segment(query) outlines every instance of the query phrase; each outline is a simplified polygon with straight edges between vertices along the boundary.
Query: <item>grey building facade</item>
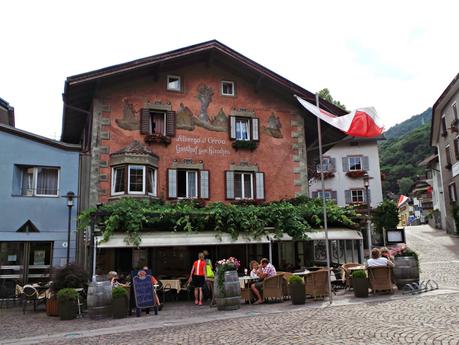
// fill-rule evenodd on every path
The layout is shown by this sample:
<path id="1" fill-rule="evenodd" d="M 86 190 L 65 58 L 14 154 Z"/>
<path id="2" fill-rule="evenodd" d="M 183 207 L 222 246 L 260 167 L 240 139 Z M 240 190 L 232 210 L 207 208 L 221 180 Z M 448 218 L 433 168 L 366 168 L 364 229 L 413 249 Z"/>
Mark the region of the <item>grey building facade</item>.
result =
<path id="1" fill-rule="evenodd" d="M 459 73 L 456 76 L 443 92 L 433 106 L 431 133 L 431 145 L 437 148 L 441 180 L 442 192 L 442 197 L 444 202 L 445 208 L 444 214 L 441 214 L 442 224 L 448 233 L 456 233 L 459 229 L 455 223 L 453 213 L 458 211 L 458 193 L 457 189 L 459 185 L 459 116 L 458 112 L 459 94 Z"/>

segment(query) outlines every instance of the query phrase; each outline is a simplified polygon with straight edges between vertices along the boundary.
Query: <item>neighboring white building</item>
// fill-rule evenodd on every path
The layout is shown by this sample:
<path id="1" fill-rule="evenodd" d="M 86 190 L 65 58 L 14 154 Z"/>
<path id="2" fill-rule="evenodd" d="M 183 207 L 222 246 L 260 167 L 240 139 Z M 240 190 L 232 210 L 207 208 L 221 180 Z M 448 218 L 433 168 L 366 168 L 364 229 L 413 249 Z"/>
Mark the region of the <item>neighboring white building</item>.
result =
<path id="1" fill-rule="evenodd" d="M 376 207 L 383 199 L 378 147 L 377 140 L 384 140 L 383 136 L 373 139 L 351 138 L 340 142 L 324 153 L 324 160 L 323 169 L 325 178 L 325 197 L 336 201 L 339 206 L 344 206 L 354 204 L 367 204 L 363 175 L 367 173 L 370 178 L 369 183 L 368 192 L 371 208 Z M 321 197 L 320 167 L 318 164 L 314 173 L 309 176 L 310 180 L 310 197 Z"/>

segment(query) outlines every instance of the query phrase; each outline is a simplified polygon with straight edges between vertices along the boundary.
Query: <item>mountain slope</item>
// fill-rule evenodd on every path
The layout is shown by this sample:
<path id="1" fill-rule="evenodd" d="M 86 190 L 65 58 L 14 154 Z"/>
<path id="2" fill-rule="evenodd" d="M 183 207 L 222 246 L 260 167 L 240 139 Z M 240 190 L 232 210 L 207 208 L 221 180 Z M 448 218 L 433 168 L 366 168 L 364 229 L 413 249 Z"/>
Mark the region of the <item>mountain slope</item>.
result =
<path id="1" fill-rule="evenodd" d="M 389 129 L 385 134 L 387 141 L 380 142 L 379 149 L 381 170 L 384 176 L 383 187 L 383 194 L 386 195 L 391 192 L 395 194 L 407 194 L 411 185 L 416 180 L 417 176 L 424 174 L 424 169 L 418 165 L 422 160 L 434 152 L 434 149 L 430 145 L 430 126 L 431 110 L 430 108 L 421 114 L 414 116 L 407 120 Z"/>
<path id="2" fill-rule="evenodd" d="M 432 108 L 427 108 L 423 113 L 413 116 L 409 119 L 399 124 L 397 124 L 384 132 L 386 139 L 392 139 L 397 138 L 421 126 L 426 124 L 430 124 L 432 115 Z"/>

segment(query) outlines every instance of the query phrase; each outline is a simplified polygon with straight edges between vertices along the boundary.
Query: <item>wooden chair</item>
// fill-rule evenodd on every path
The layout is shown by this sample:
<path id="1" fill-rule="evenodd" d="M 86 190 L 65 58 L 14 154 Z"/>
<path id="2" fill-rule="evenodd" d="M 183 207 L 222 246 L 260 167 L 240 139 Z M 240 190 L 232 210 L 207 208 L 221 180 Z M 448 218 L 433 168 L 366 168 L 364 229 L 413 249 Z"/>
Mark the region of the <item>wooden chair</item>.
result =
<path id="1" fill-rule="evenodd" d="M 341 268 L 343 273 L 341 274 L 344 276 L 345 284 L 345 288 L 350 289 L 352 288 L 352 272 L 347 269 L 353 267 L 361 266 L 361 264 L 357 263 L 346 263 L 341 266 Z"/>
<path id="2" fill-rule="evenodd" d="M 368 267 L 368 275 L 370 287 L 374 295 L 377 292 L 384 292 L 393 293 L 392 272 L 392 267 Z"/>
<path id="3" fill-rule="evenodd" d="M 283 283 L 284 281 L 283 274 L 276 274 L 278 275 L 272 277 L 266 278 L 263 281 L 263 292 L 262 292 L 264 301 L 265 300 L 272 300 L 270 299 L 278 300 L 282 301 L 284 296 Z"/>
<path id="4" fill-rule="evenodd" d="M 306 294 L 314 298 L 314 299 L 327 297 L 329 295 L 328 286 L 328 277 L 329 273 L 327 269 L 320 269 L 320 270 L 308 273 L 304 276 L 305 286 L 305 290 Z"/>
<path id="5" fill-rule="evenodd" d="M 250 288 L 248 287 L 244 288 L 241 288 L 241 300 L 242 298 L 245 302 L 249 302 L 249 304 L 251 304 L 252 298 L 252 293 Z"/>

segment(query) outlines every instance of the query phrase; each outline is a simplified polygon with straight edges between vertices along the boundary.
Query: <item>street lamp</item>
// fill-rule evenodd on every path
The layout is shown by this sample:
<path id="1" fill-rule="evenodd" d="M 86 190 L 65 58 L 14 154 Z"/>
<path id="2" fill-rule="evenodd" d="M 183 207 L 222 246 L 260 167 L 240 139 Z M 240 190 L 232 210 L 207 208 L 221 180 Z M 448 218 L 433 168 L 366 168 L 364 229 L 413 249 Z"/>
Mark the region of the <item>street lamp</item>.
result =
<path id="1" fill-rule="evenodd" d="M 71 230 L 71 212 L 74 202 L 75 195 L 73 192 L 69 191 L 66 195 L 67 200 L 68 214 L 68 224 L 67 249 L 66 262 L 67 266 L 69 264 L 70 254 L 70 250 Z"/>
<path id="2" fill-rule="evenodd" d="M 366 196 L 367 210 L 367 239 L 368 243 L 369 257 L 371 254 L 372 247 L 371 232 L 371 220 L 370 222 L 371 210 L 369 196 L 369 185 L 371 177 L 366 173 L 363 177 L 364 184 Z"/>

